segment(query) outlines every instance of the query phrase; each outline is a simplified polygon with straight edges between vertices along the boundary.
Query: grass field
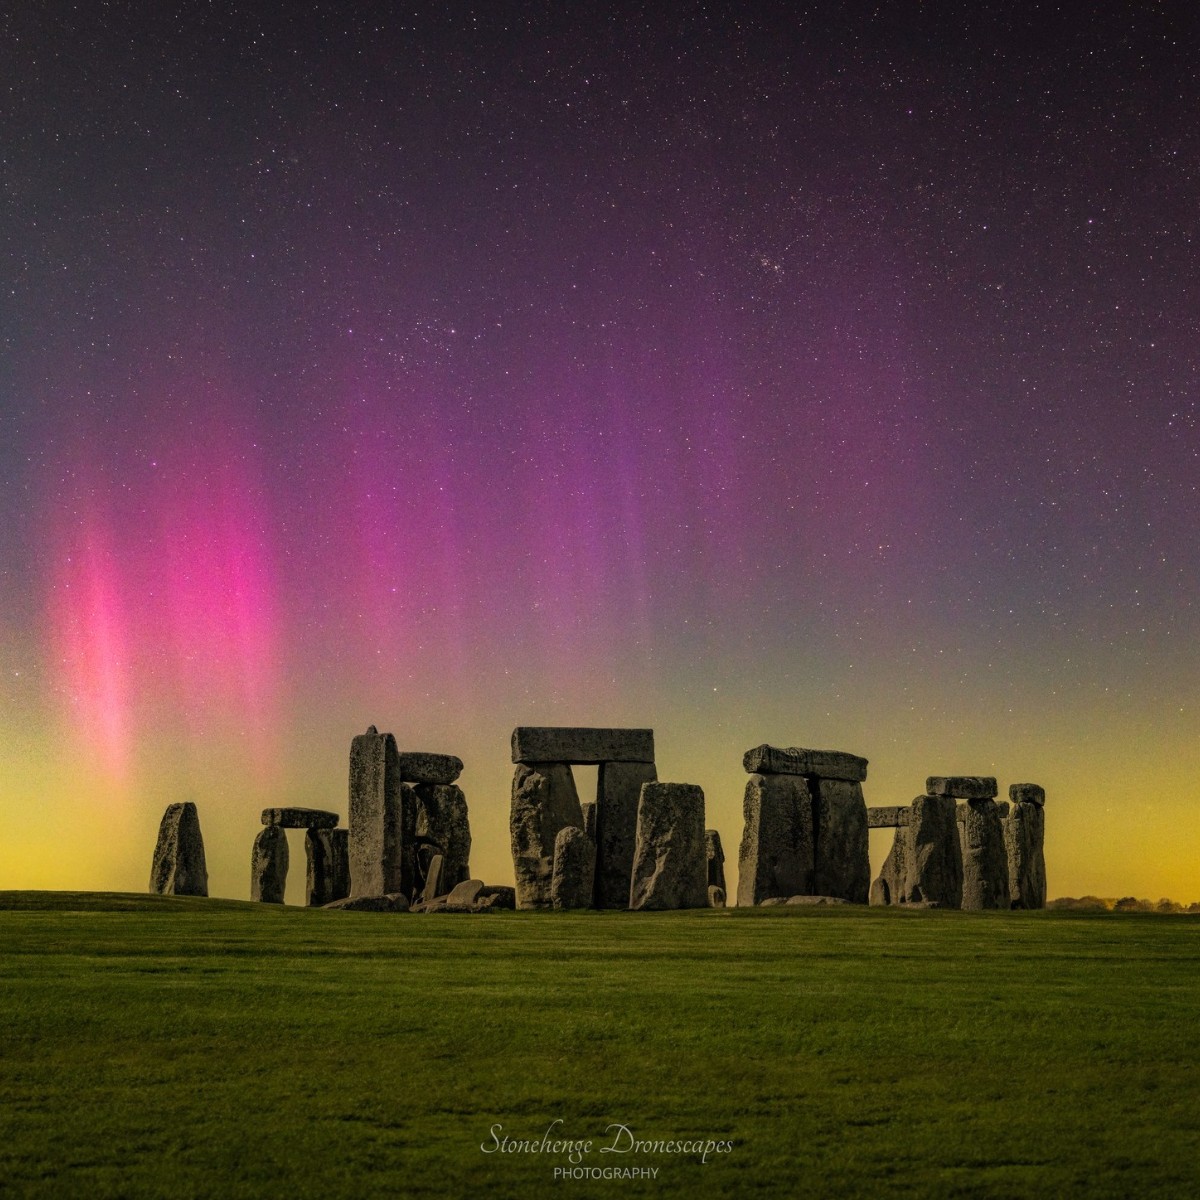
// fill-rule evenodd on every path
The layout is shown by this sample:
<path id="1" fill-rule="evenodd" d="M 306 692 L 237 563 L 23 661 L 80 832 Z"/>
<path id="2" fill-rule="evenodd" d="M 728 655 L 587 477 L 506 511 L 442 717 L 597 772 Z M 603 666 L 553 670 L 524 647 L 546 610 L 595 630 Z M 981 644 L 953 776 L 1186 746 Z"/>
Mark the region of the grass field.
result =
<path id="1" fill-rule="evenodd" d="M 228 901 L 40 893 L 0 893 L 0 1195 L 229 1197 L 754 1196 L 1186 1196 L 1200 1194 L 1200 918 L 1059 913 L 999 914 L 830 909 L 584 914 L 395 915 L 309 911 Z M 581 1168 L 658 1170 L 653 1180 L 554 1178 L 567 1154 L 495 1151 L 496 1138 L 539 1139 L 556 1119 L 554 1137 L 592 1141 Z M 599 1152 L 629 1140 L 613 1124 L 641 1140 L 733 1142 L 720 1153 Z"/>

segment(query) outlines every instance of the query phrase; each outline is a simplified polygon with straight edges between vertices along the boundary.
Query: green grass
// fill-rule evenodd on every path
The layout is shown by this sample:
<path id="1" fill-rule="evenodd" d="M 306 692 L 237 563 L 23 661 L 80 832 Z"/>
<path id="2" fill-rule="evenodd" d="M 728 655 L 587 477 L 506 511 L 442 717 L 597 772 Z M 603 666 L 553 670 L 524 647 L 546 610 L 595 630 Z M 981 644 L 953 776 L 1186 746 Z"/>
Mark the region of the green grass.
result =
<path id="1" fill-rule="evenodd" d="M 823 909 L 637 914 L 508 914 L 420 916 L 317 912 L 228 901 L 0 892 L 0 1195 L 229 1197 L 754 1196 L 1185 1196 L 1200 1190 L 1200 920 L 1176 916 L 1051 913 L 982 914 Z M 563 1156 L 482 1153 L 495 1123 L 513 1138 L 537 1138 L 556 1117 L 566 1137 L 595 1139 L 584 1166 L 658 1167 L 653 1182 L 555 1181 Z M 700 1163 L 696 1154 L 599 1155 L 613 1121 L 642 1138 L 733 1140 L 733 1150 Z"/>

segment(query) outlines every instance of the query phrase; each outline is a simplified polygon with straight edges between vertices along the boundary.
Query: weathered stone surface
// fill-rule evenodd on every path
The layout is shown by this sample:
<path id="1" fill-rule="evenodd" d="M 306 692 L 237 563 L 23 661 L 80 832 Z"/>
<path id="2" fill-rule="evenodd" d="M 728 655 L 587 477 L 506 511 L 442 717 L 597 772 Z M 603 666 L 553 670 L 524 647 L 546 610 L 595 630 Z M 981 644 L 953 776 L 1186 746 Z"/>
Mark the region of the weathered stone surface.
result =
<path id="1" fill-rule="evenodd" d="M 648 782 L 643 785 L 638 810 L 637 833 L 629 906 L 633 910 L 708 908 L 707 875 L 703 792 L 698 786 L 679 783 Z"/>
<path id="2" fill-rule="evenodd" d="M 787 906 L 821 906 L 844 905 L 851 903 L 846 898 L 821 895 L 799 895 L 788 898 L 785 902 Z"/>
<path id="3" fill-rule="evenodd" d="M 591 908 L 595 882 L 597 847 L 581 828 L 567 826 L 560 830 L 556 837 L 551 889 L 551 906 L 558 910 Z"/>
<path id="4" fill-rule="evenodd" d="M 442 885 L 445 892 L 470 877 L 469 860 L 472 841 L 466 800 L 462 790 L 455 784 L 421 783 L 411 786 L 414 806 L 414 835 L 418 845 L 424 843 L 434 846 L 444 859 Z"/>
<path id="5" fill-rule="evenodd" d="M 489 886 L 484 888 L 476 900 L 474 907 L 474 911 L 503 910 L 512 910 L 516 908 L 515 888 L 504 886 Z"/>
<path id="6" fill-rule="evenodd" d="M 595 800 L 581 800 L 581 809 L 583 816 L 583 828 L 588 837 L 595 843 L 597 836 L 597 804 Z"/>
<path id="7" fill-rule="evenodd" d="M 484 886 L 480 880 L 469 880 L 460 885 L 449 895 L 430 902 L 415 905 L 412 911 L 432 913 L 473 913 L 506 910 L 512 910 L 515 906 L 515 889 L 504 886 Z"/>
<path id="8" fill-rule="evenodd" d="M 708 889 L 709 907 L 718 908 L 722 908 L 726 907 L 727 898 L 725 888 L 720 886 L 710 885 Z"/>
<path id="9" fill-rule="evenodd" d="M 289 863 L 289 851 L 286 834 L 283 828 L 277 825 L 268 825 L 259 832 L 253 844 L 251 870 L 251 901 L 283 904 Z"/>
<path id="10" fill-rule="evenodd" d="M 560 830 L 569 826 L 583 828 L 583 817 L 570 767 L 562 762 L 519 764 L 514 773 L 510 819 L 511 846 L 514 863 L 517 908 L 539 909 L 552 907 L 551 889 L 556 839 Z"/>
<path id="11" fill-rule="evenodd" d="M 869 894 L 869 904 L 884 906 L 902 903 L 908 859 L 908 831 L 906 827 L 896 826 L 893 843 L 881 868 L 880 875 L 872 882 Z"/>
<path id="12" fill-rule="evenodd" d="M 603 909 L 625 909 L 629 904 L 640 797 L 643 784 L 658 780 L 655 764 L 651 762 L 603 762 L 598 769 L 595 823 L 597 856 L 594 901 L 596 907 Z"/>
<path id="13" fill-rule="evenodd" d="M 778 896 L 776 897 L 768 897 L 758 902 L 758 906 L 764 907 L 777 906 L 785 906 L 789 897 Z"/>
<path id="14" fill-rule="evenodd" d="M 1044 909 L 1046 901 L 1046 877 L 1044 855 L 1044 806 L 1035 800 L 1013 803 L 1007 819 L 1003 820 L 1003 827 L 1008 870 L 1011 909 Z"/>
<path id="15" fill-rule="evenodd" d="M 951 796 L 918 796 L 912 803 L 910 822 L 906 829 L 907 864 L 900 901 L 905 904 L 935 902 L 942 907 L 956 909 L 961 907 L 963 892 L 963 856 L 957 819 L 956 804 Z"/>
<path id="16" fill-rule="evenodd" d="M 377 896 L 359 896 L 343 898 L 324 906 L 325 910 L 333 910 L 383 912 L 408 912 L 410 907 L 408 897 L 401 893 L 390 893 Z"/>
<path id="17" fill-rule="evenodd" d="M 822 778 L 819 782 L 814 824 L 815 844 L 812 894 L 838 897 L 854 903 L 867 905 L 871 881 L 866 804 L 860 783 Z"/>
<path id="18" fill-rule="evenodd" d="M 427 903 L 445 894 L 450 890 L 443 885 L 444 865 L 444 857 L 440 854 L 434 854 L 431 859 L 425 876 L 423 889 L 420 897 L 421 901 Z"/>
<path id="19" fill-rule="evenodd" d="M 486 886 L 482 880 L 470 879 L 457 884 L 446 896 L 446 903 L 462 908 L 468 908 L 473 905 L 482 893 Z"/>
<path id="20" fill-rule="evenodd" d="M 961 907 L 966 910 L 993 909 L 1006 909 L 1010 907 L 1008 876 L 1008 862 L 1002 821 L 998 807 L 991 799 L 970 800 L 957 807 L 963 860 L 963 886 Z"/>
<path id="21" fill-rule="evenodd" d="M 205 852 L 195 802 L 169 804 L 161 820 L 152 862 L 149 891 L 156 894 L 173 895 L 207 896 L 208 886 Z"/>
<path id="22" fill-rule="evenodd" d="M 993 799 L 998 793 L 996 777 L 953 776 L 951 777 L 929 777 L 926 782 L 926 791 L 928 795 L 949 796 L 958 799 Z"/>
<path id="23" fill-rule="evenodd" d="M 813 801 L 808 782 L 800 776 L 752 774 L 747 782 L 744 797 L 744 830 L 739 852 L 739 874 L 737 900 L 738 906 L 755 906 L 769 898 L 811 893 L 813 889 L 814 855 Z"/>
<path id="24" fill-rule="evenodd" d="M 903 806 L 868 807 L 868 828 L 894 828 L 906 826 L 909 822 L 910 813 L 908 805 Z"/>
<path id="25" fill-rule="evenodd" d="M 725 857 L 719 831 L 711 829 L 705 831 L 707 870 L 708 883 L 710 887 L 719 887 L 724 893 L 726 889 L 726 882 L 724 868 Z"/>
<path id="26" fill-rule="evenodd" d="M 349 802 L 349 847 L 352 896 L 377 896 L 400 893 L 411 896 L 415 872 L 414 820 L 411 788 L 406 794 L 400 776 L 396 743 L 392 734 L 379 734 L 372 725 L 366 733 L 353 738 L 350 757 Z"/>
<path id="27" fill-rule="evenodd" d="M 454 755 L 420 752 L 404 751 L 398 753 L 398 766 L 401 780 L 412 783 L 439 784 L 447 785 L 455 783 L 463 769 L 463 761 Z"/>
<path id="28" fill-rule="evenodd" d="M 1042 786 L 1032 783 L 1020 783 L 1009 785 L 1009 797 L 1012 804 L 1033 803 L 1043 807 L 1045 802 L 1045 792 Z"/>
<path id="29" fill-rule="evenodd" d="M 868 760 L 848 753 L 797 748 L 780 748 L 764 744 L 745 752 L 743 766 L 747 773 L 767 775 L 781 774 L 845 780 L 859 783 L 866 779 Z"/>
<path id="30" fill-rule="evenodd" d="M 531 765 L 553 762 L 582 765 L 612 762 L 654 762 L 654 738 L 652 729 L 629 729 L 550 727 L 517 727 L 512 734 L 512 762 Z"/>
<path id="31" fill-rule="evenodd" d="M 309 829 L 331 829 L 337 826 L 340 819 L 338 814 L 329 811 L 295 807 L 265 808 L 261 815 L 261 823 L 265 826 L 275 825 L 284 828 Z"/>
<path id="32" fill-rule="evenodd" d="M 311 907 L 322 907 L 349 896 L 349 869 L 348 830 L 308 828 L 305 837 L 306 859 L 306 904 Z"/>

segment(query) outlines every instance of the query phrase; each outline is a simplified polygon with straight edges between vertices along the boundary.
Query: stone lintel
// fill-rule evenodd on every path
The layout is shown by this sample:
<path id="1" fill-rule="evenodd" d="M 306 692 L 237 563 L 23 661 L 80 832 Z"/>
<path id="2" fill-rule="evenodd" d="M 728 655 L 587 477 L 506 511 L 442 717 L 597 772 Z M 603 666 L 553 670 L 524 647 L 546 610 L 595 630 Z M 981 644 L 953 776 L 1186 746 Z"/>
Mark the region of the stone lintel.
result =
<path id="1" fill-rule="evenodd" d="M 517 727 L 512 734 L 512 763 L 559 763 L 591 765 L 607 762 L 654 762 L 654 737 L 652 729 L 545 727 Z"/>
<path id="2" fill-rule="evenodd" d="M 323 810 L 295 807 L 265 808 L 261 815 L 261 821 L 264 826 L 278 826 L 283 828 L 304 829 L 333 829 L 338 825 L 340 818 L 338 814 Z"/>
<path id="3" fill-rule="evenodd" d="M 1043 806 L 1045 802 L 1045 792 L 1042 786 L 1032 783 L 1020 783 L 1009 785 L 1009 797 L 1013 804 L 1027 802 Z"/>
<path id="4" fill-rule="evenodd" d="M 998 790 L 996 777 L 962 776 L 949 777 L 929 777 L 926 782 L 926 792 L 930 795 L 950 796 L 956 799 L 971 800 L 995 799 Z"/>
<path id="5" fill-rule="evenodd" d="M 459 777 L 463 769 L 463 761 L 455 755 L 422 752 L 402 751 L 398 753 L 399 777 L 404 782 L 452 785 Z"/>
<path id="6" fill-rule="evenodd" d="M 903 806 L 868 807 L 867 811 L 868 819 L 868 828 L 893 828 L 907 826 L 910 822 L 910 808 L 907 804 Z"/>
<path id="7" fill-rule="evenodd" d="M 867 776 L 868 760 L 845 752 L 813 750 L 793 747 L 781 748 L 763 744 L 746 752 L 743 758 L 743 767 L 748 774 L 813 776 L 850 782 L 864 782 Z"/>

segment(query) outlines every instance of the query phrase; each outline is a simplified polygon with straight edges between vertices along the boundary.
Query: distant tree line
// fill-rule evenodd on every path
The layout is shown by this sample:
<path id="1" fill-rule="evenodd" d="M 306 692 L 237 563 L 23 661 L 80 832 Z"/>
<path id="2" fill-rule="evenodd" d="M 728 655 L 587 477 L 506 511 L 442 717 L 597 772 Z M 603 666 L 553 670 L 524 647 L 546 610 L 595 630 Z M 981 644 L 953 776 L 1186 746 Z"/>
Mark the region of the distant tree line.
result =
<path id="1" fill-rule="evenodd" d="M 1164 897 L 1156 902 L 1131 896 L 1114 899 L 1089 896 L 1079 897 L 1064 897 L 1051 900 L 1045 905 L 1048 909 L 1084 911 L 1145 912 L 1176 914 L 1200 914 L 1200 901 L 1185 905 Z"/>

